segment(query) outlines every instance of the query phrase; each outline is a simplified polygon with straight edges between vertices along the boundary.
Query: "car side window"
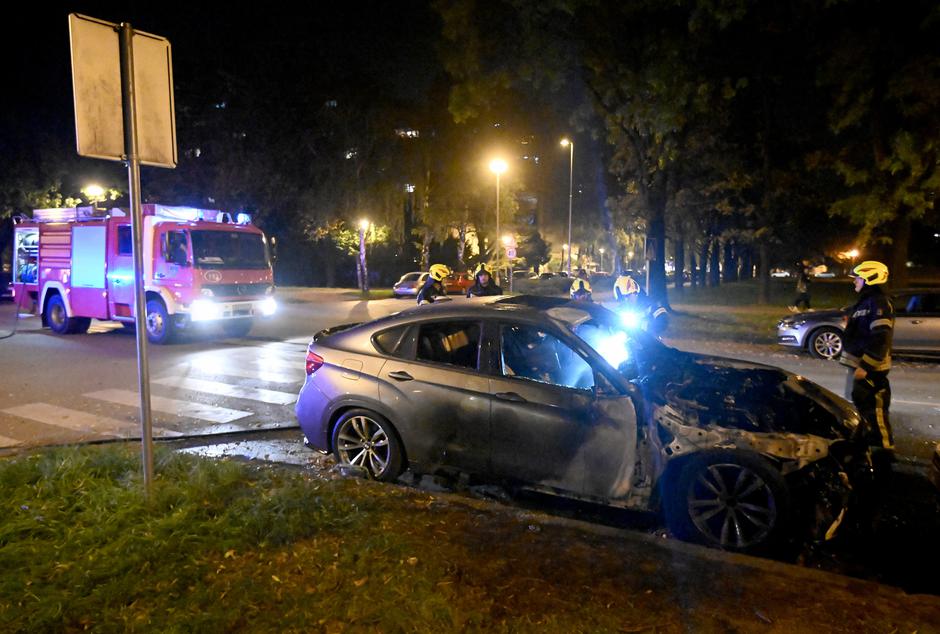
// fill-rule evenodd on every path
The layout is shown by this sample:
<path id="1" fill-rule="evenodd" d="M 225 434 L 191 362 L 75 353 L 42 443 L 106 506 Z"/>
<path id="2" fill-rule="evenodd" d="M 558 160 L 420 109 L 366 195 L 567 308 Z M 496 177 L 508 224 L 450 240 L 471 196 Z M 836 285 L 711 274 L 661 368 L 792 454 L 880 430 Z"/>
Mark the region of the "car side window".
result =
<path id="1" fill-rule="evenodd" d="M 373 336 L 373 343 L 379 352 L 391 356 L 402 358 L 410 358 L 414 347 L 413 343 L 414 341 L 415 329 L 406 324 L 398 327 L 383 331 Z"/>
<path id="2" fill-rule="evenodd" d="M 899 296 L 896 305 L 897 314 L 914 315 L 935 315 L 940 313 L 940 295 L 927 293 L 922 294 L 915 294 L 908 296 Z"/>
<path id="3" fill-rule="evenodd" d="M 419 329 L 415 356 L 416 360 L 450 365 L 478 370 L 481 327 L 478 322 L 456 321 L 424 323 Z"/>
<path id="4" fill-rule="evenodd" d="M 589 390 L 595 385 L 593 369 L 587 361 L 561 340 L 535 326 L 518 324 L 502 324 L 500 328 L 500 371 L 504 377 L 528 380 L 571 388 Z"/>

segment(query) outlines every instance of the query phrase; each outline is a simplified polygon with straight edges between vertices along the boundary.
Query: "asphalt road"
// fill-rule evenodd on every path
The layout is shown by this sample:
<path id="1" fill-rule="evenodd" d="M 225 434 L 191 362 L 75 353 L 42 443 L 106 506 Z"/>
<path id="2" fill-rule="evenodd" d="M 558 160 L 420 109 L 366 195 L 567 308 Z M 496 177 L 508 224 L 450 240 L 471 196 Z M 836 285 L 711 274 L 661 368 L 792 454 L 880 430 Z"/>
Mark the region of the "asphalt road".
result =
<path id="1" fill-rule="evenodd" d="M 302 382 L 305 346 L 314 332 L 338 324 L 371 319 L 413 306 L 413 300 L 351 300 L 348 292 L 310 289 L 283 298 L 279 312 L 272 319 L 259 321 L 248 338 L 232 339 L 211 331 L 174 345 L 149 347 L 155 436 L 202 435 L 296 426 L 292 406 Z M 16 320 L 13 303 L 0 303 L 0 338 L 14 330 L 14 336 L 0 340 L 0 365 L 4 379 L 0 385 L 0 448 L 39 444 L 55 444 L 120 437 L 140 437 L 137 419 L 137 371 L 134 335 L 114 324 L 94 322 L 88 335 L 57 336 L 41 327 L 38 316 Z M 893 396 L 891 414 L 900 455 L 926 460 L 940 436 L 940 363 L 899 361 L 891 373 Z M 818 360 L 777 347 L 681 339 L 668 340 L 681 349 L 746 359 L 780 366 L 809 378 L 838 393 L 842 393 L 846 371 L 836 363 Z"/>

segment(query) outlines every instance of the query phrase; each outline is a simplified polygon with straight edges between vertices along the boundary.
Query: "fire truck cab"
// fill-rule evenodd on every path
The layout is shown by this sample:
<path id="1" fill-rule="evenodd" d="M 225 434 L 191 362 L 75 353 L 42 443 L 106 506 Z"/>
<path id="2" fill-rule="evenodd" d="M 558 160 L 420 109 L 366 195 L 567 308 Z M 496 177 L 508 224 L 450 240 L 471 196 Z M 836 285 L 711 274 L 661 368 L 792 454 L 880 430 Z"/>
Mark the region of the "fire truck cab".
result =
<path id="1" fill-rule="evenodd" d="M 267 239 L 246 214 L 231 214 L 215 210 L 145 204 L 143 210 L 143 283 L 146 295 L 146 328 L 149 341 L 159 344 L 171 342 L 180 332 L 201 324 L 218 323 L 228 336 L 246 336 L 255 317 L 270 316 L 276 311 L 272 270 Z M 14 218 L 13 289 L 21 310 L 27 309 L 26 300 L 41 315 L 43 324 L 59 334 L 87 332 L 91 319 L 110 320 L 132 325 L 135 317 L 134 272 L 130 213 L 118 208 L 103 212 L 90 207 L 35 210 L 32 218 Z"/>

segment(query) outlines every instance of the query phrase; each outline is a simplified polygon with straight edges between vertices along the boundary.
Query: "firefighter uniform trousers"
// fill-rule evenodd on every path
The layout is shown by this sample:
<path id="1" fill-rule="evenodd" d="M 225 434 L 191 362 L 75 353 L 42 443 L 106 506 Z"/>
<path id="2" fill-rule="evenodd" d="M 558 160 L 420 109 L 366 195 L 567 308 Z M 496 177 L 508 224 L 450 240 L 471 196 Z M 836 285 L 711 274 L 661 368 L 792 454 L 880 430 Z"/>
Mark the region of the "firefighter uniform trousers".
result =
<path id="1" fill-rule="evenodd" d="M 890 386 L 887 372 L 870 371 L 864 379 L 854 379 L 851 396 L 863 419 L 863 423 L 866 427 L 864 437 L 869 445 L 882 447 L 886 449 L 893 449 L 893 436 L 888 413 L 890 405 L 891 395 Z"/>

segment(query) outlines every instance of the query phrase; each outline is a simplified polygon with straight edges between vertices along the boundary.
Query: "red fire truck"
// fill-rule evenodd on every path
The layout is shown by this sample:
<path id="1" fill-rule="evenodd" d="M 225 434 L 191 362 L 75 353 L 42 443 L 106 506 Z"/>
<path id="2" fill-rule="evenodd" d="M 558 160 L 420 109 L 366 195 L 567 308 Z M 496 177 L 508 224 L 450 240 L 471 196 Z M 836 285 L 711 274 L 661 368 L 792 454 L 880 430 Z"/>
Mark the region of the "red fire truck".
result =
<path id="1" fill-rule="evenodd" d="M 159 344 L 171 342 L 180 332 L 202 323 L 218 323 L 228 336 L 244 336 L 250 331 L 254 317 L 271 315 L 276 311 L 272 270 L 267 239 L 246 214 L 234 214 L 213 210 L 145 204 L 143 210 L 143 283 L 146 294 L 146 327 L 149 341 Z M 134 277 L 130 212 L 117 208 L 104 212 L 87 207 L 35 210 L 32 218 L 14 218 L 13 288 L 20 309 L 27 309 L 26 302 L 42 315 L 42 323 L 59 335 L 86 332 L 92 319 L 111 320 L 133 325 L 135 312 Z"/>

